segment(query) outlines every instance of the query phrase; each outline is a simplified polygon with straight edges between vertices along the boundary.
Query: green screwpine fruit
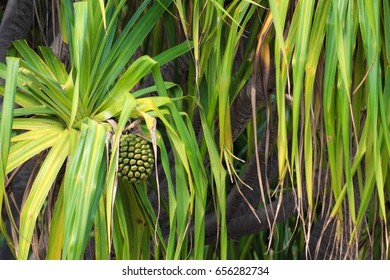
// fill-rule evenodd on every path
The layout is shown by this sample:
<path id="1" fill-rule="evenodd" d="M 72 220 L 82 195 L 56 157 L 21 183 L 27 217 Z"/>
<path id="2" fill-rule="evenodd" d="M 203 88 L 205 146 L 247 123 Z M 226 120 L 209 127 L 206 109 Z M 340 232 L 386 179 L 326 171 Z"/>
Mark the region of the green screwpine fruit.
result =
<path id="1" fill-rule="evenodd" d="M 151 147 L 149 143 L 144 139 L 140 137 L 133 134 L 127 134 L 122 136 L 120 140 L 119 159 L 119 163 L 118 176 L 125 180 L 135 183 L 146 180 L 149 176 L 151 174 L 154 162 L 154 155 Z"/>

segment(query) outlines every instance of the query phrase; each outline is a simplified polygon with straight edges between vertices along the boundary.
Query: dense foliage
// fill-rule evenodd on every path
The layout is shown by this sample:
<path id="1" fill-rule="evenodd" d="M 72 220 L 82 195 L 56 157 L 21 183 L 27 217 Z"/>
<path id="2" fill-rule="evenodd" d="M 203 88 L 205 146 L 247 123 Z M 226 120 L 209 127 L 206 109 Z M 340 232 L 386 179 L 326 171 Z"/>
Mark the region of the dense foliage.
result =
<path id="1" fill-rule="evenodd" d="M 337 1 L 239 0 L 79 1 L 64 0 L 59 1 L 35 1 L 35 23 L 27 40 L 15 41 L 9 50 L 6 64 L 0 64 L 0 76 L 6 81 L 0 92 L 4 96 L 0 132 L 0 205 L 3 210 L 0 222 L 0 237 L 18 259 L 36 258 L 57 259 L 210 259 L 389 258 L 388 218 L 389 214 L 390 114 L 388 110 L 390 87 L 390 5 L 388 1 Z M 151 145 L 145 153 L 151 158 L 145 180 L 131 180 L 127 166 L 125 180 L 122 149 L 129 150 L 128 145 L 120 144 L 123 135 L 134 135 Z M 15 183 L 23 182 L 22 197 L 15 199 Z M 22 166 L 30 166 L 27 178 L 16 175 Z M 62 37 L 61 49 L 51 43 L 59 33 Z"/>

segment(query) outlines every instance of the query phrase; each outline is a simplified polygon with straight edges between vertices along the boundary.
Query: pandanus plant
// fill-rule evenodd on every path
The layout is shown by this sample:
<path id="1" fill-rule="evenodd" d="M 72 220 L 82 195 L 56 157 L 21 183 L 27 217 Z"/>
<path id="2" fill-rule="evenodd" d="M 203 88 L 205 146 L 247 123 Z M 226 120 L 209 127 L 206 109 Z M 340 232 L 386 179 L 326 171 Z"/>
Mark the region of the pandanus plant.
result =
<path id="1" fill-rule="evenodd" d="M 73 7 L 70 1 L 62 1 L 62 35 L 69 46 L 70 64 L 65 66 L 46 48 L 39 48 L 38 55 L 23 42 L 16 42 L 8 63 L 0 67 L 0 75 L 7 80 L 1 91 L 5 96 L 1 133 L 1 188 L 0 198 L 13 225 L 7 240 L 19 258 L 27 258 L 30 242 L 35 256 L 43 255 L 47 258 L 82 258 L 86 246 L 94 248 L 96 258 L 198 258 L 281 258 L 389 258 L 388 218 L 389 176 L 389 115 L 386 108 L 389 104 L 390 5 L 388 1 L 275 1 L 250 1 L 167 0 L 154 1 L 93 1 L 77 3 Z M 33 156 L 38 163 L 27 185 L 20 221 L 11 219 L 10 186 L 15 168 Z M 136 58 L 135 51 L 142 43 L 142 51 L 153 55 Z M 173 83 L 172 73 L 181 79 L 180 87 Z M 13 110 L 14 101 L 21 106 Z"/>
<path id="2" fill-rule="evenodd" d="M 67 0 L 61 2 L 61 34 L 69 49 L 70 65 L 66 65 L 47 47 L 39 47 L 37 53 L 24 41 L 15 41 L 13 56 L 7 57 L 7 64 L 0 64 L 0 75 L 5 81 L 5 86 L 0 89 L 5 98 L 1 118 L 0 208 L 4 206 L 13 225 L 13 235 L 8 235 L 2 218 L 1 231 L 18 259 L 29 259 L 31 246 L 36 257 L 75 259 L 82 259 L 88 242 L 94 239 L 96 259 L 108 259 L 113 251 L 117 258 L 150 258 L 150 239 L 160 245 L 159 250 L 169 257 L 175 253 L 176 242 L 166 243 L 157 225 L 155 212 L 147 199 L 148 191 L 144 182 L 151 173 L 158 159 L 164 174 L 153 174 L 157 192 L 159 178 L 166 178 L 171 189 L 171 208 L 173 212 L 176 199 L 178 206 L 189 208 L 176 217 L 178 230 L 172 229 L 180 238 L 184 238 L 185 221 L 190 214 L 201 210 L 202 202 L 194 202 L 194 194 L 205 186 L 205 173 L 194 133 L 186 122 L 186 115 L 181 110 L 181 89 L 174 84 L 163 81 L 159 66 L 188 51 L 192 46 L 187 41 L 153 58 L 146 56 L 135 58 L 136 50 L 172 1 L 168 0 L 158 1 L 150 6 L 146 0 L 119 33 L 118 26 L 118 17 L 126 1 L 84 1 L 73 3 Z M 20 222 L 13 218 L 10 199 L 5 195 L 14 171 L 32 158 L 37 160 L 30 181 L 26 182 L 26 197 L 20 210 Z M 170 165 L 164 141 L 169 141 L 169 145 L 175 156 L 175 172 L 180 175 L 180 184 L 173 186 Z M 135 89 L 141 79 L 149 74 L 153 76 L 155 82 L 153 86 L 139 90 Z M 133 147 L 130 139 L 142 144 L 131 158 L 123 153 Z M 197 226 L 195 236 L 202 235 L 202 227 Z M 133 177 L 123 171 L 135 168 Z M 47 245 L 42 249 L 42 241 L 48 236 Z M 164 127 L 163 137 L 158 127 Z M 134 165 L 130 165 L 133 159 L 137 160 Z M 143 180 L 131 180 L 137 177 Z"/>

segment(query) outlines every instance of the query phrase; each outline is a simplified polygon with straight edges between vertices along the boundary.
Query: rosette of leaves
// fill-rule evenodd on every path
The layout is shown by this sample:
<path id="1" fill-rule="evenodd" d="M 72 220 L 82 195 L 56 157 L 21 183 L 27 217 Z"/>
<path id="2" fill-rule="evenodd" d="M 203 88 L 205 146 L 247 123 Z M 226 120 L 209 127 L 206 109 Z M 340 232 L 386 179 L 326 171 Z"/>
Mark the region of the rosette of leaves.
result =
<path id="1" fill-rule="evenodd" d="M 81 259 L 92 235 L 96 259 L 108 259 L 113 251 L 117 259 L 150 258 L 150 242 L 161 242 L 161 258 L 172 258 L 178 245 L 173 242 L 166 244 L 159 230 L 155 230 L 156 218 L 142 184 L 134 190 L 120 185 L 127 184 L 117 179 L 120 137 L 129 119 L 144 119 L 144 129 L 152 140 L 151 153 L 157 157 L 157 147 L 170 192 L 170 209 L 176 212 L 176 194 L 180 194 L 180 207 L 185 210 L 180 218 L 173 216 L 172 240 L 176 236 L 183 238 L 186 224 L 194 204 L 194 193 L 203 189 L 205 178 L 201 157 L 194 134 L 186 123 L 178 105 L 167 94 L 172 91 L 181 92 L 177 86 L 163 81 L 158 67 L 189 50 L 189 42 L 184 43 L 168 50 L 154 58 L 143 56 L 132 62 L 133 55 L 160 17 L 170 5 L 173 0 L 145 1 L 122 29 L 118 32 L 118 19 L 126 1 L 80 1 L 74 4 L 69 0 L 63 0 L 61 4 L 61 18 L 62 38 L 68 43 L 70 56 L 69 71 L 48 47 L 40 47 L 36 53 L 23 41 L 14 42 L 14 48 L 18 57 L 7 57 L 7 65 L 0 63 L 0 76 L 5 79 L 5 87 L 0 87 L 0 92 L 4 97 L 3 111 L 1 116 L 0 209 L 4 205 L 12 224 L 16 225 L 10 209 L 10 199 L 7 194 L 7 187 L 13 171 L 30 159 L 38 155 L 41 160 L 36 173 L 32 175 L 25 202 L 20 211 L 20 226 L 14 230 L 19 234 L 16 238 L 11 238 L 5 229 L 3 215 L 0 222 L 1 230 L 18 260 L 29 258 L 36 241 L 48 236 L 48 246 L 42 250 L 46 259 Z M 174 189 L 169 161 L 164 141 L 169 141 L 175 158 L 175 168 L 180 184 Z M 150 72 L 154 76 L 155 86 L 141 91 L 131 92 L 135 85 Z M 164 140 L 156 128 L 157 121 L 164 127 Z M 35 232 L 37 238 L 33 239 L 34 230 L 39 220 L 43 223 L 40 231 Z M 199 206 L 195 211 L 202 221 L 204 213 Z M 142 97 L 144 93 L 154 92 L 158 94 L 152 97 Z M 50 218 L 51 223 L 41 218 L 45 212 Z M 202 227 L 198 225 L 196 235 L 201 236 Z M 48 195 L 53 190 L 57 196 Z M 200 242 L 196 247 L 204 247 Z M 15 102 L 19 108 L 14 109 Z M 48 205 L 54 205 L 50 210 Z"/>

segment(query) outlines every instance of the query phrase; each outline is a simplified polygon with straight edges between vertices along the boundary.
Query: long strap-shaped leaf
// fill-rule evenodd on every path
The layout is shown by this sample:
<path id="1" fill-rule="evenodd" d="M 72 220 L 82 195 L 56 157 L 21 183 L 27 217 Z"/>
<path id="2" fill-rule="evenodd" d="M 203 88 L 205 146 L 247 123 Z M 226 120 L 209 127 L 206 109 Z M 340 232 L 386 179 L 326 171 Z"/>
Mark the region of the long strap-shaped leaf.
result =
<path id="1" fill-rule="evenodd" d="M 87 123 L 83 123 L 81 127 L 81 134 L 73 134 L 72 139 L 72 144 L 69 165 L 65 175 L 64 198 L 65 217 L 64 234 L 64 245 L 62 254 L 62 258 L 67 259 L 81 259 L 88 241 L 95 215 L 98 208 L 98 204 L 104 187 L 107 167 L 104 153 L 106 145 L 106 128 L 103 126 L 89 119 Z"/>
<path id="2" fill-rule="evenodd" d="M 1 117 L 0 130 L 0 197 L 0 209 L 2 209 L 3 201 L 4 197 L 7 205 L 7 198 L 5 195 L 5 188 L 6 172 L 11 138 L 13 117 L 14 111 L 14 102 L 15 98 L 19 64 L 19 60 L 14 58 L 7 58 L 7 78 L 5 88 L 2 113 Z M 0 232 L 10 241 L 8 235 L 5 230 L 3 221 L 1 215 L 0 220 Z"/>
<path id="3" fill-rule="evenodd" d="M 69 132 L 65 129 L 57 138 L 56 142 L 51 149 L 43 163 L 32 186 L 31 191 L 21 212 L 20 221 L 19 244 L 17 259 L 27 259 L 29 255 L 30 244 L 37 219 L 42 207 L 51 188 L 68 154 L 69 144 L 68 138 Z"/>

